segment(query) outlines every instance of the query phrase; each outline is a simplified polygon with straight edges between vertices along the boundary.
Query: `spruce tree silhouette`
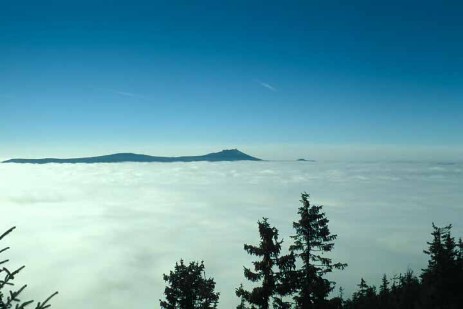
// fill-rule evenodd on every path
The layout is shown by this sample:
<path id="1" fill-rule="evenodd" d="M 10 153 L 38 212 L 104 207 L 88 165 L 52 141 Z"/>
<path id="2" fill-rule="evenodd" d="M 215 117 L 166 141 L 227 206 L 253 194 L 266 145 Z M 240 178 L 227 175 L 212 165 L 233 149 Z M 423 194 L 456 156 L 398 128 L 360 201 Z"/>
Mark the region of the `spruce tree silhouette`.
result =
<path id="1" fill-rule="evenodd" d="M 12 271 L 7 268 L 6 265 L 9 261 L 8 259 L 0 260 L 1 269 L 0 267 L 0 309 L 9 309 L 14 307 L 16 309 L 22 309 L 34 303 L 34 300 L 24 301 L 20 300 L 21 292 L 22 294 L 27 286 L 28 285 L 24 285 L 16 290 L 7 289 L 7 287 L 11 287 L 15 285 L 13 281 L 18 274 L 26 267 L 24 266 L 20 267 L 17 269 Z M 44 301 L 36 303 L 35 309 L 45 309 L 51 306 L 48 302 L 52 299 L 51 298 L 58 294 L 58 292 L 55 292 Z M 15 227 L 12 227 L 1 235 L 0 236 L 0 240 L 1 240 L 15 229 Z M 5 251 L 9 250 L 9 247 L 4 247 L 6 248 L 0 249 L 0 253 L 4 253 Z"/>
<path id="2" fill-rule="evenodd" d="M 429 248 L 423 252 L 429 255 L 428 267 L 424 269 L 421 276 L 422 280 L 422 293 L 425 308 L 462 308 L 463 304 L 463 294 L 460 289 L 463 285 L 463 271 L 460 259 L 461 250 L 451 235 L 451 225 L 443 227 L 438 227 L 433 224 L 432 241 L 427 243 Z"/>
<path id="3" fill-rule="evenodd" d="M 168 283 L 164 292 L 166 300 L 160 300 L 160 307 L 167 309 L 208 309 L 217 308 L 219 297 L 219 293 L 214 292 L 215 286 L 215 282 L 213 278 L 206 278 L 204 269 L 205 269 L 203 261 L 199 263 L 191 261 L 189 265 L 185 265 L 183 260 L 180 260 L 180 263 L 176 263 L 174 271 L 170 271 L 169 275 L 163 275 L 163 279 Z"/>
<path id="4" fill-rule="evenodd" d="M 272 300 L 276 308 L 289 308 L 289 304 L 286 304 L 281 298 L 286 292 L 283 282 L 283 273 L 278 272 L 277 268 L 282 268 L 289 269 L 293 268 L 294 262 L 294 256 L 290 255 L 282 257 L 280 255 L 282 241 L 278 239 L 278 231 L 275 227 L 271 227 L 267 218 L 263 218 L 262 221 L 258 221 L 259 234 L 261 240 L 258 246 L 245 244 L 244 249 L 248 254 L 256 256 L 262 259 L 253 262 L 254 270 L 244 267 L 244 274 L 245 278 L 252 282 L 261 282 L 260 286 L 254 288 L 250 291 L 245 290 L 242 285 L 236 289 L 236 295 L 241 298 L 241 303 L 237 308 L 245 308 L 246 303 L 251 305 L 251 308 L 269 309 Z"/>
<path id="5" fill-rule="evenodd" d="M 398 291 L 396 300 L 396 304 L 398 308 L 422 308 L 419 303 L 420 301 L 420 290 L 421 288 L 419 280 L 411 269 L 408 269 L 404 275 L 400 274 L 399 278 Z"/>
<path id="6" fill-rule="evenodd" d="M 390 283 L 388 279 L 387 278 L 386 274 L 383 274 L 383 276 L 381 280 L 381 284 L 379 288 L 378 298 L 379 300 L 379 308 L 382 308 L 386 309 L 391 308 L 390 299 L 390 289 L 389 285 Z"/>
<path id="7" fill-rule="evenodd" d="M 365 309 L 376 308 L 377 306 L 376 288 L 373 286 L 369 286 L 363 278 L 361 278 L 361 280 L 359 284 L 358 285 L 358 291 L 354 293 L 352 299 L 354 304 L 355 304 L 354 308 L 359 309 Z"/>
<path id="8" fill-rule="evenodd" d="M 314 308 L 324 308 L 329 307 L 329 303 L 327 299 L 328 295 L 334 287 L 334 283 L 326 279 L 325 275 L 331 272 L 335 269 L 343 269 L 348 265 L 343 263 L 333 263 L 331 259 L 323 255 L 332 251 L 337 235 L 332 235 L 328 227 L 328 220 L 322 210 L 323 206 L 311 205 L 308 199 L 310 195 L 303 193 L 300 200 L 302 204 L 297 211 L 300 216 L 299 220 L 292 223 L 297 235 L 291 236 L 294 240 L 294 244 L 289 247 L 301 263 L 302 267 L 296 270 L 296 274 L 294 284 L 294 300 L 299 308 L 309 309 Z"/>
<path id="9" fill-rule="evenodd" d="M 460 292 L 463 285 L 463 246 L 460 240 L 457 244 L 451 234 L 451 225 L 443 227 L 438 227 L 433 224 L 432 241 L 427 242 L 429 248 L 423 252 L 429 255 L 428 267 L 422 270 L 421 281 L 409 268 L 405 273 L 394 276 L 390 287 L 386 276 L 384 275 L 380 287 L 379 294 L 375 295 L 375 290 L 374 286 L 368 286 L 363 278 L 359 286 L 359 290 L 353 294 L 352 299 L 345 301 L 344 309 L 361 309 L 365 308 L 392 309 L 458 309 L 463 308 L 463 293 Z"/>

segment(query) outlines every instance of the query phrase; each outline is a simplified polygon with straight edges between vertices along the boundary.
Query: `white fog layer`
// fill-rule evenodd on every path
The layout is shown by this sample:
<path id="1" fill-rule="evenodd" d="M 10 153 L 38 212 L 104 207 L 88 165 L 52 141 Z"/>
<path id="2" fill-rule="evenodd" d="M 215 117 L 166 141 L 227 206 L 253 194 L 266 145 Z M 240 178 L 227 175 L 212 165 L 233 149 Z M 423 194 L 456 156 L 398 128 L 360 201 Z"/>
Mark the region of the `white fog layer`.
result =
<path id="1" fill-rule="evenodd" d="M 250 267 L 252 259 L 243 249 L 243 243 L 258 244 L 257 220 L 268 216 L 270 224 L 278 228 L 287 248 L 291 241 L 292 222 L 296 220 L 301 191 L 310 193 L 312 203 L 324 205 L 331 232 L 338 235 L 331 257 L 336 261 L 348 263 L 349 267 L 330 276 L 341 287 L 349 297 L 362 276 L 370 284 L 378 284 L 383 273 L 393 276 L 410 268 L 418 272 L 427 265 L 427 257 L 422 252 L 430 238 L 432 221 L 439 225 L 454 224 L 453 236 L 463 236 L 463 164 L 412 163 L 243 162 L 205 163 L 140 163 L 80 165 L 34 165 L 0 164 L 0 233 L 14 225 L 18 228 L 0 244 L 12 248 L 1 257 L 11 259 L 10 267 L 27 265 L 15 282 L 28 284 L 26 297 L 41 301 L 57 289 L 60 293 L 52 302 L 52 308 L 85 309 L 157 308 L 165 286 L 162 275 L 169 272 L 179 259 L 204 261 L 207 275 L 215 278 L 220 296 L 219 308 L 233 308 L 239 302 L 233 291 L 244 282 L 243 266 Z"/>

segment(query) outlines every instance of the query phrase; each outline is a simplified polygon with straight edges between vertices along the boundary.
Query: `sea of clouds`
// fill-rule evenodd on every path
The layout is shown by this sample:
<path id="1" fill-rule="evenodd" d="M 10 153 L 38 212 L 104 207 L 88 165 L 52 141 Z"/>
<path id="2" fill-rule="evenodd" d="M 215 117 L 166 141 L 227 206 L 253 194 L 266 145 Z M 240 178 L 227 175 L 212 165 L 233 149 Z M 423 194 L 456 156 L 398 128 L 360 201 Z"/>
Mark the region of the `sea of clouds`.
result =
<path id="1" fill-rule="evenodd" d="M 1 242 L 13 248 L 1 256 L 11 258 L 10 267 L 26 264 L 26 268 L 17 279 L 17 284 L 28 283 L 27 297 L 42 300 L 57 289 L 60 293 L 52 302 L 52 307 L 73 309 L 130 308 L 157 308 L 165 286 L 161 276 L 172 269 L 177 260 L 205 260 L 206 274 L 215 278 L 220 296 L 220 308 L 234 308 L 238 302 L 233 290 L 244 280 L 243 265 L 250 266 L 252 259 L 243 249 L 243 243 L 258 244 L 257 220 L 267 216 L 271 224 L 277 227 L 286 247 L 291 243 L 292 223 L 296 219 L 301 191 L 310 193 L 312 202 L 323 205 L 330 222 L 330 230 L 339 236 L 331 256 L 334 260 L 350 264 L 346 270 L 335 273 L 331 276 L 349 297 L 362 276 L 371 284 L 378 284 L 383 273 L 393 275 L 411 268 L 418 273 L 427 264 L 427 257 L 422 252 L 430 238 L 431 224 L 454 224 L 454 235 L 463 237 L 463 164 L 402 162 L 391 163 L 329 162 L 267 162 L 180 163 L 141 163 L 74 165 L 36 165 L 0 164 L 0 230 L 17 225 L 16 231 Z"/>

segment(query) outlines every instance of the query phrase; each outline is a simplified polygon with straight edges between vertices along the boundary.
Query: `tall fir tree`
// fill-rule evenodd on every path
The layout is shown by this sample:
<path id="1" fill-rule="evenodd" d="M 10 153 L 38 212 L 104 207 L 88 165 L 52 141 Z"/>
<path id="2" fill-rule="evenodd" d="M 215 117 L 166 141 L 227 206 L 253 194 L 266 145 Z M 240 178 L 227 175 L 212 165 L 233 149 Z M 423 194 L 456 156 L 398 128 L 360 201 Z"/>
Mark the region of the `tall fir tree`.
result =
<path id="1" fill-rule="evenodd" d="M 379 289 L 378 297 L 379 299 L 379 308 L 386 309 L 387 309 L 391 308 L 390 299 L 390 294 L 389 281 L 387 278 L 386 274 L 383 274 L 383 275 Z"/>
<path id="2" fill-rule="evenodd" d="M 386 274 L 383 274 L 383 276 L 381 280 L 381 284 L 379 290 L 379 295 L 382 296 L 386 297 L 390 292 L 389 285 L 389 280 L 387 278 Z"/>
<path id="3" fill-rule="evenodd" d="M 263 218 L 262 221 L 258 221 L 259 234 L 261 239 L 258 246 L 245 244 L 244 249 L 248 254 L 253 255 L 261 259 L 253 262 L 254 270 L 244 267 L 244 275 L 246 279 L 255 283 L 260 281 L 261 285 L 256 287 L 249 291 L 245 290 L 242 285 L 236 289 L 236 295 L 241 298 L 241 304 L 236 308 L 246 308 L 245 303 L 249 304 L 253 308 L 266 309 L 270 308 L 272 301 L 277 308 L 289 308 L 287 303 L 282 300 L 282 296 L 284 296 L 287 291 L 282 283 L 285 279 L 283 272 L 279 272 L 279 268 L 291 269 L 294 262 L 290 255 L 282 257 L 280 255 L 282 241 L 278 239 L 278 230 L 270 225 L 267 218 Z"/>
<path id="4" fill-rule="evenodd" d="M 332 235 L 328 227 L 328 220 L 322 210 L 323 205 L 310 205 L 308 193 L 303 193 L 301 197 L 301 205 L 298 210 L 299 220 L 292 223 L 297 235 L 291 236 L 294 240 L 294 244 L 290 246 L 290 249 L 301 262 L 302 267 L 296 270 L 294 285 L 294 300 L 298 308 L 310 309 L 315 308 L 326 308 L 328 305 L 327 297 L 334 287 L 334 283 L 325 278 L 325 275 L 331 272 L 335 269 L 343 269 L 348 265 L 343 263 L 333 263 L 333 260 L 324 255 L 332 251 L 337 235 Z"/>
<path id="5" fill-rule="evenodd" d="M 215 282 L 213 278 L 206 278 L 204 269 L 205 269 L 204 263 L 191 262 L 189 265 L 185 265 L 183 260 L 180 260 L 180 263 L 176 263 L 174 271 L 170 271 L 169 275 L 163 275 L 163 279 L 168 283 L 164 292 L 166 300 L 160 300 L 160 307 L 167 309 L 210 309 L 217 308 L 219 297 L 219 293 L 214 292 L 215 286 Z"/>
<path id="6" fill-rule="evenodd" d="M 457 278 L 458 282 L 457 285 L 460 287 L 459 290 L 460 291 L 459 296 L 456 301 L 460 308 L 463 308 L 463 291 L 461 291 L 461 287 L 463 287 L 463 243 L 461 238 L 459 238 L 458 246 L 457 263 L 457 270 L 458 276 L 457 274 L 458 280 Z"/>
<path id="7" fill-rule="evenodd" d="M 440 227 L 435 226 L 433 222 L 432 241 L 427 243 L 429 248 L 423 252 L 429 255 L 428 267 L 421 274 L 423 288 L 422 291 L 423 305 L 427 308 L 462 308 L 463 304 L 463 297 L 460 288 L 463 284 L 458 260 L 459 252 L 459 248 L 451 234 L 451 225 Z"/>

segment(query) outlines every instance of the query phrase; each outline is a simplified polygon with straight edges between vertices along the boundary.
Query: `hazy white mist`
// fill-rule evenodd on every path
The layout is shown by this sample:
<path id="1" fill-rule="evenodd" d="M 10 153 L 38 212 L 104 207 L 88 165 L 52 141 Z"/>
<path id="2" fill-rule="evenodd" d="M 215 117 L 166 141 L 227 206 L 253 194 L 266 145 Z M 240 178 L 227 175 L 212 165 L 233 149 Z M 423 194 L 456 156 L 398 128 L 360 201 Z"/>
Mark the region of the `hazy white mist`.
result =
<path id="1" fill-rule="evenodd" d="M 289 244 L 301 192 L 308 191 L 314 204 L 324 204 L 332 232 L 339 235 L 332 256 L 335 260 L 348 263 L 347 269 L 332 276 L 349 296 L 362 276 L 371 284 L 378 284 L 382 273 L 393 275 L 411 268 L 418 271 L 425 266 L 427 258 L 422 252 L 430 238 L 432 221 L 439 225 L 453 223 L 455 236 L 463 235 L 461 220 L 463 213 L 463 164 L 415 163 L 389 163 L 229 162 L 211 163 L 56 165 L 28 165 L 0 164 L 0 227 L 2 231 L 15 224 L 19 228 L 0 245 L 9 245 L 13 249 L 4 255 L 11 259 L 11 266 L 26 264 L 26 268 L 18 278 L 18 283 L 28 283 L 28 296 L 40 301 L 57 289 L 60 293 L 52 302 L 54 308 L 87 309 L 114 308 L 157 308 L 164 289 L 162 273 L 167 273 L 179 259 L 205 261 L 207 275 L 215 278 L 220 296 L 220 308 L 233 308 L 238 302 L 233 290 L 244 280 L 243 265 L 250 266 L 251 259 L 242 248 L 244 243 L 258 243 L 257 220 L 264 216 L 279 229 L 281 237 Z"/>

